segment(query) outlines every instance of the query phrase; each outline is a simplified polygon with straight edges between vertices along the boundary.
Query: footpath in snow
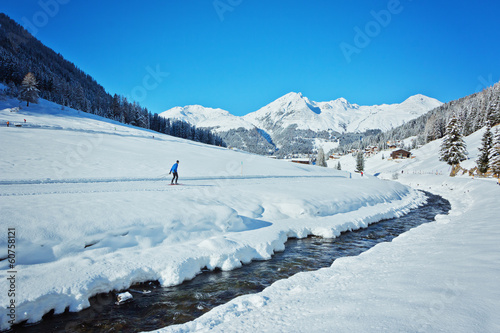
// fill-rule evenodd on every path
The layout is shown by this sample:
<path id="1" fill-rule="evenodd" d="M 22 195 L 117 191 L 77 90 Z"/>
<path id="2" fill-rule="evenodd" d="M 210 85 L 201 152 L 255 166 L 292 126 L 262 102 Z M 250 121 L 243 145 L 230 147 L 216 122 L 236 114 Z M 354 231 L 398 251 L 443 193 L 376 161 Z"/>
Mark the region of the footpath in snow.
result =
<path id="1" fill-rule="evenodd" d="M 0 307 L 5 309 L 15 300 L 15 320 L 6 315 L 1 316 L 0 329 L 6 329 L 14 322 L 36 322 L 53 309 L 56 314 L 66 310 L 79 311 L 89 306 L 88 298 L 99 293 L 122 290 L 137 282 L 155 280 L 168 287 L 192 278 L 204 268 L 230 270 L 256 259 L 268 259 L 276 251 L 283 250 L 286 238 L 313 235 L 333 237 L 343 231 L 365 227 L 370 223 L 404 214 L 425 201 L 423 193 L 401 184 L 335 170 L 295 164 L 183 140 L 128 126 L 61 107 L 43 100 L 28 109 L 15 110 L 16 100 L 0 101 L 0 124 L 8 121 L 21 127 L 0 127 L 0 203 L 0 223 L 2 230 L 15 229 L 15 297 L 0 297 Z M 0 290 L 9 290 L 8 272 L 10 266 L 7 256 L 2 254 L 0 264 Z M 178 158 L 181 186 L 170 186 L 168 171 Z M 7 236 L 0 239 L 0 248 L 7 249 Z"/>
<path id="2" fill-rule="evenodd" d="M 381 172 L 381 177 L 392 179 L 397 173 L 399 182 L 441 195 L 451 202 L 452 208 L 449 215 L 436 217 L 436 222 L 425 224 L 399 236 L 389 243 L 382 243 L 358 256 L 338 259 L 330 267 L 314 272 L 300 273 L 288 279 L 278 281 L 260 293 L 240 297 L 207 313 L 193 322 L 168 327 L 157 332 L 388 332 L 500 332 L 500 326 L 500 226 L 500 188 L 493 179 L 452 178 L 438 174 L 448 174 L 448 166 L 436 159 L 439 142 L 434 142 L 415 151 L 416 159 L 401 161 L 388 161 L 378 157 L 367 160 L 368 172 Z M 466 139 L 471 159 L 463 164 L 472 164 L 476 157 L 481 133 L 475 133 Z M 343 166 L 354 164 L 350 156 L 341 161 Z"/>

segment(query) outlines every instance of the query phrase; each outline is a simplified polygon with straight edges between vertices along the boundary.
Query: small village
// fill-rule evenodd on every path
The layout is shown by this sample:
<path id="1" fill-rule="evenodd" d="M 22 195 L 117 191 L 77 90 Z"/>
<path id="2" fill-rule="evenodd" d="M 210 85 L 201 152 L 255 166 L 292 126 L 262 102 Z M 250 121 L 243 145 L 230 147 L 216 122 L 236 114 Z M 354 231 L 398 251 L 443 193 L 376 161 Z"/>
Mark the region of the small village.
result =
<path id="1" fill-rule="evenodd" d="M 330 151 L 325 159 L 331 161 L 340 160 L 341 157 L 348 155 L 355 157 L 361 152 L 364 159 L 369 158 L 381 152 L 384 154 L 388 153 L 387 160 L 393 160 L 415 158 L 411 151 L 405 149 L 405 143 L 401 139 L 396 141 L 387 141 L 386 149 L 382 149 L 377 146 L 368 146 L 363 149 L 351 149 L 345 153 Z M 287 155 L 284 159 L 294 163 L 315 165 L 318 157 L 318 150 L 314 153 L 308 154 L 295 154 Z M 276 158 L 274 155 L 270 158 Z M 385 157 L 383 154 L 383 160 Z"/>

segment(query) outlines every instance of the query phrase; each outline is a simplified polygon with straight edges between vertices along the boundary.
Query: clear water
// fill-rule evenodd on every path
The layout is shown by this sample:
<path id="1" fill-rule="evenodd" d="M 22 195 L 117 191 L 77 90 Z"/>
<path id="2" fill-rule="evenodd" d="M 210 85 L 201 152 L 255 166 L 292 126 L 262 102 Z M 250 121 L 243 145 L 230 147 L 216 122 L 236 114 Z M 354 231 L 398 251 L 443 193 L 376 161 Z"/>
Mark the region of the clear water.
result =
<path id="1" fill-rule="evenodd" d="M 438 196 L 427 193 L 428 203 L 402 217 L 383 221 L 371 225 L 365 229 L 345 233 L 334 239 L 326 239 L 315 237 L 287 240 L 285 252 L 276 253 L 270 261 L 256 261 L 235 270 L 227 272 L 220 271 L 204 272 L 192 280 L 175 287 L 162 288 L 156 281 L 143 283 L 133 286 L 128 290 L 134 296 L 133 301 L 119 305 L 115 305 L 116 293 L 100 294 L 90 300 L 91 307 L 78 313 L 66 313 L 58 315 L 47 314 L 41 323 L 34 325 L 19 325 L 13 329 L 17 332 L 132 332 L 152 330 L 193 320 L 213 308 L 241 295 L 259 292 L 277 280 L 287 278 L 299 272 L 310 271 L 330 266 L 334 260 L 341 257 L 358 255 L 381 242 L 387 242 L 414 227 L 432 221 L 437 214 L 447 214 L 451 207 L 448 201 Z"/>

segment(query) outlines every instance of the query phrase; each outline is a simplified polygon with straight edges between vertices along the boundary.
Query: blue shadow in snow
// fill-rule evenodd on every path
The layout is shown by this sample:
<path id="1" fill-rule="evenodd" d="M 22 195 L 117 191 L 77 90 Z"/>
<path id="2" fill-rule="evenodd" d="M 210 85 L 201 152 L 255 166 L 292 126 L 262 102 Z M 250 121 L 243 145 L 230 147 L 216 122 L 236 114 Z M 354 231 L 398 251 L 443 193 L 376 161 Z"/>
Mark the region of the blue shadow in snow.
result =
<path id="1" fill-rule="evenodd" d="M 268 227 L 272 225 L 272 223 L 260 220 L 247 217 L 243 216 L 241 216 L 243 222 L 247 228 L 246 230 L 256 230 L 262 228 Z"/>

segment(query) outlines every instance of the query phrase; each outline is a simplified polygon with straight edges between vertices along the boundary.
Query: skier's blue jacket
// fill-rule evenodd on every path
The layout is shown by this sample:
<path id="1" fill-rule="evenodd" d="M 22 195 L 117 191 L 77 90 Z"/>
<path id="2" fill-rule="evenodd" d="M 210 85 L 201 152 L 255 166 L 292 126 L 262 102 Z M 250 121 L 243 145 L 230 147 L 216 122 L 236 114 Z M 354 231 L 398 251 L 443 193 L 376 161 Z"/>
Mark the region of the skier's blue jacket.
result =
<path id="1" fill-rule="evenodd" d="M 175 163 L 172 167 L 170 171 L 171 172 L 177 172 L 178 164 L 179 163 Z"/>

